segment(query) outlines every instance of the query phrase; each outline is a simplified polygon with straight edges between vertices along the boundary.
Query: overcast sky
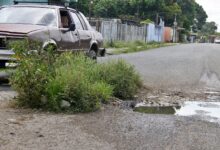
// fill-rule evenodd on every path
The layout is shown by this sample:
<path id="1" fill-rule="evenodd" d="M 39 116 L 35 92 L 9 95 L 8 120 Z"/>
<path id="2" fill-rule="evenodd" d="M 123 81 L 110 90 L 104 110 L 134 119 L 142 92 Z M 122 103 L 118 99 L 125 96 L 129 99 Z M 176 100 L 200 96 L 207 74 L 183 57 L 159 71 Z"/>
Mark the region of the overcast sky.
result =
<path id="1" fill-rule="evenodd" d="M 208 15 L 208 21 L 215 21 L 218 25 L 218 31 L 220 31 L 220 0 L 197 0 L 195 1 L 204 7 L 202 8 L 204 8 Z"/>

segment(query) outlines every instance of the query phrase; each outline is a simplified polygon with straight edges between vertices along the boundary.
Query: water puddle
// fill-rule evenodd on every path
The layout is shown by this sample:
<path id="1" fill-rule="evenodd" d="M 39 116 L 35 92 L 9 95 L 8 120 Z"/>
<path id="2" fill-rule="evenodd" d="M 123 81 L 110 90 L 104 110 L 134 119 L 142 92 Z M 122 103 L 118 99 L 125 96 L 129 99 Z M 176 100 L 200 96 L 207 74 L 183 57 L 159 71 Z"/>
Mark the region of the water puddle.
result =
<path id="1" fill-rule="evenodd" d="M 175 114 L 175 107 L 170 106 L 164 107 L 149 107 L 141 106 L 140 107 L 136 107 L 135 106 L 134 111 L 145 113 L 152 114 Z"/>
<path id="2" fill-rule="evenodd" d="M 137 105 L 134 110 L 135 111 L 143 113 L 154 114 L 171 114 L 179 116 L 195 116 L 203 120 L 209 121 L 212 122 L 220 122 L 220 102 L 209 102 L 191 101 L 186 101 L 182 106 L 176 107 L 169 106 L 161 107 L 153 107 L 141 105 Z"/>

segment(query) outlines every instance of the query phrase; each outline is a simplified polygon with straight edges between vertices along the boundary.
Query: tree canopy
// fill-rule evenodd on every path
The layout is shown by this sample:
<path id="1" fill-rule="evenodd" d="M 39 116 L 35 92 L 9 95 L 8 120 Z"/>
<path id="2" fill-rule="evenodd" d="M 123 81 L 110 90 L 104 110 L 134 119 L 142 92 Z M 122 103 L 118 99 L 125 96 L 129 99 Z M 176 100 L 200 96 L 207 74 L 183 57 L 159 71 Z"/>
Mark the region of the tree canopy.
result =
<path id="1" fill-rule="evenodd" d="M 88 16 L 89 12 L 89 5 L 92 9 L 92 13 L 93 17 L 121 18 L 125 17 L 130 18 L 136 18 L 136 20 L 141 21 L 149 19 L 150 20 L 157 21 L 159 17 L 165 20 L 165 24 L 168 26 L 173 26 L 175 15 L 177 18 L 178 25 L 187 29 L 190 30 L 193 25 L 197 30 L 201 30 L 207 19 L 207 15 L 202 6 L 201 6 L 193 0 L 93 0 L 93 4 L 91 5 L 89 0 L 78 0 L 78 9 Z M 72 4 L 71 6 L 75 7 L 77 6 Z"/>
<path id="2" fill-rule="evenodd" d="M 202 27 L 201 31 L 203 34 L 210 35 L 215 34 L 217 29 L 217 24 L 214 22 L 206 22 Z"/>

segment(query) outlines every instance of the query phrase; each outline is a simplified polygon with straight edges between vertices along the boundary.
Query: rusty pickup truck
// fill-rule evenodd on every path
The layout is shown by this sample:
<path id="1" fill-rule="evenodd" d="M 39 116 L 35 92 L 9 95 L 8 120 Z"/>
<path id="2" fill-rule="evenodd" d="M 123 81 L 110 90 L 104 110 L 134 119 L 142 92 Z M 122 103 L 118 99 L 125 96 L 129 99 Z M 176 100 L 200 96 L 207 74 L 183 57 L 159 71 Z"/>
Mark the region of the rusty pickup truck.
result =
<path id="1" fill-rule="evenodd" d="M 6 63 L 10 60 L 12 55 L 14 54 L 13 50 L 8 49 L 7 46 L 8 41 L 17 40 L 26 38 L 32 40 L 41 41 L 43 48 L 49 45 L 53 46 L 56 51 L 74 51 L 79 50 L 86 51 L 89 57 L 96 59 L 97 56 L 105 56 L 105 50 L 103 47 L 103 39 L 102 35 L 91 27 L 88 21 L 84 15 L 80 12 L 74 9 L 62 6 L 49 5 L 25 4 L 20 5 L 16 5 L 4 6 L 0 7 L 0 67 L 4 67 Z"/>

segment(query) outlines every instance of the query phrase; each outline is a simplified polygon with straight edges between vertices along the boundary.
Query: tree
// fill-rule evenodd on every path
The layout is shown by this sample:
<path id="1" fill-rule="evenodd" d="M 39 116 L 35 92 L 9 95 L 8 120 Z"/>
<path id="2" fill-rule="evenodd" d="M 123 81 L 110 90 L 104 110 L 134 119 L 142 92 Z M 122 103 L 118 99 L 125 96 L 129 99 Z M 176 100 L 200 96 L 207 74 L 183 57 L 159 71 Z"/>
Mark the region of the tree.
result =
<path id="1" fill-rule="evenodd" d="M 165 4 L 162 9 L 161 12 L 162 10 L 164 18 L 165 24 L 165 25 L 172 26 L 173 26 L 173 24 L 175 16 L 180 15 L 182 12 L 181 7 L 177 4 L 179 3 L 177 3 L 172 0 L 168 1 L 167 1 L 163 4 Z"/>
<path id="2" fill-rule="evenodd" d="M 196 4 L 195 0 L 179 0 L 178 3 L 181 8 L 182 12 L 179 16 L 178 14 L 178 21 L 179 25 L 183 27 L 187 30 L 190 30 L 192 25 L 193 25 L 196 12 L 195 7 L 195 2 Z"/>
<path id="3" fill-rule="evenodd" d="M 185 28 L 186 30 L 190 30 L 191 26 L 195 25 L 195 19 L 199 21 L 196 23 L 196 27 L 201 30 L 207 19 L 207 15 L 202 6 L 198 5 L 195 0 L 93 0 L 93 17 L 119 18 L 123 15 L 123 18 L 135 18 L 135 21 L 139 20 L 139 21 L 148 19 L 157 21 L 159 16 L 165 21 L 165 25 L 169 26 L 173 26 L 175 16 L 177 16 L 178 25 Z M 89 6 L 90 0 L 78 0 L 78 9 L 86 15 L 90 14 L 89 13 Z M 75 5 L 70 5 L 73 6 Z"/>
<path id="4" fill-rule="evenodd" d="M 201 32 L 206 35 L 211 35 L 216 33 L 217 28 L 218 28 L 216 23 L 214 22 L 206 22 L 202 27 L 202 28 Z"/>
<path id="5" fill-rule="evenodd" d="M 208 17 L 204 9 L 203 8 L 203 7 L 196 3 L 195 7 L 196 13 L 195 17 L 197 20 L 197 27 L 200 31 L 202 28 L 202 27 L 206 22 L 207 17 Z"/>
<path id="6" fill-rule="evenodd" d="M 94 12 L 96 16 L 101 17 L 116 17 L 118 16 L 118 12 L 119 8 L 118 9 L 117 1 L 115 0 L 100 0 L 97 2 L 96 3 L 94 7 Z"/>

